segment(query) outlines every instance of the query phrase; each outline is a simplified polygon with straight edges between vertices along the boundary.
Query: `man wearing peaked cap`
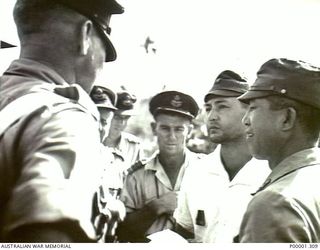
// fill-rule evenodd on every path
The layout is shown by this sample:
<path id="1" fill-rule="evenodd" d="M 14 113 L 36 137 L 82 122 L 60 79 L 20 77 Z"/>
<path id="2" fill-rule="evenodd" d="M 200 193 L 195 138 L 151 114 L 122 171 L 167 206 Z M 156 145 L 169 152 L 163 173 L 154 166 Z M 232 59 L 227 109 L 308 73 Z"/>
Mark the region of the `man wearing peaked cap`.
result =
<path id="1" fill-rule="evenodd" d="M 165 91 L 154 96 L 149 103 L 149 109 L 155 120 L 151 125 L 154 134 L 157 138 L 159 150 L 148 160 L 135 165 L 131 168 L 125 182 L 121 198 L 125 205 L 127 210 L 127 214 L 123 223 L 119 225 L 118 236 L 120 241 L 133 242 L 142 242 L 146 241 L 146 236 L 159 231 L 167 229 L 173 229 L 174 225 L 174 221 L 172 216 L 177 203 L 177 193 L 180 189 L 180 185 L 183 178 L 185 170 L 190 164 L 194 164 L 199 157 L 198 155 L 187 150 L 186 143 L 186 139 L 192 128 L 191 122 L 198 112 L 198 106 L 193 98 L 181 92 L 175 91 Z"/>
<path id="2" fill-rule="evenodd" d="M 97 75 L 102 69 L 105 61 L 115 60 L 116 52 L 109 38 L 110 30 L 110 19 L 112 15 L 123 13 L 123 8 L 114 0 L 17 0 L 13 12 L 21 47 L 19 59 L 13 61 L 1 77 L 0 104 L 0 113 L 10 124 L 2 129 L 3 133 L 0 139 L 0 212 L 0 242 L 96 242 L 96 233 L 91 221 L 93 195 L 97 188 L 97 176 L 102 166 L 101 154 L 100 150 L 101 146 L 99 131 L 99 114 L 89 95 Z M 16 142 L 20 142 L 18 148 Z"/>
<path id="3" fill-rule="evenodd" d="M 244 93 L 249 88 L 245 78 L 230 70 L 225 70 L 218 75 L 212 87 L 204 97 L 206 116 L 206 123 L 210 140 L 218 145 L 214 152 L 202 159 L 196 164 L 189 167 L 186 171 L 179 196 L 178 205 L 174 215 L 176 222 L 176 232 L 187 238 L 195 238 L 192 240 L 196 242 L 215 243 L 231 243 L 239 230 L 241 220 L 252 193 L 261 185 L 269 172 L 269 170 L 266 162 L 255 160 L 251 155 L 246 144 L 244 128 L 241 121 L 247 107 L 238 101 L 237 97 Z M 237 207 L 236 212 L 233 207 Z"/>
<path id="4" fill-rule="evenodd" d="M 101 195 L 102 204 L 106 202 L 106 206 L 114 201 L 123 204 L 119 199 L 120 194 L 123 187 L 123 183 L 128 169 L 137 161 L 143 158 L 143 152 L 140 139 L 135 136 L 124 131 L 127 125 L 128 120 L 134 113 L 134 104 L 136 101 L 136 97 L 127 91 L 122 91 L 117 93 L 117 99 L 115 103 L 116 109 L 114 112 L 114 116 L 110 122 L 110 130 L 106 137 L 102 141 L 103 146 L 102 151 L 105 156 L 105 166 L 103 176 L 103 183 L 102 188 L 103 194 Z M 110 238 L 103 237 L 101 242 L 110 242 Z M 125 215 L 125 209 L 123 205 L 123 210 Z M 110 228 L 110 223 L 108 225 Z"/>
<path id="5" fill-rule="evenodd" d="M 192 119 L 196 117 L 198 113 L 199 108 L 195 100 L 190 96 L 186 94 L 176 91 L 167 91 L 160 93 L 152 98 L 149 105 L 149 109 L 151 114 L 155 117 L 160 112 L 166 112 L 180 114 L 183 116 L 189 117 Z"/>
<path id="6" fill-rule="evenodd" d="M 305 62 L 286 59 L 272 59 L 263 64 L 257 74 L 256 81 L 244 95 L 240 96 L 239 100 L 249 104 L 249 108 L 243 119 L 243 123 L 246 127 L 247 140 L 250 150 L 255 157 L 267 160 L 272 172 L 250 202 L 243 219 L 238 238 L 240 242 L 262 242 L 266 243 L 303 242 L 320 242 L 320 186 L 318 178 L 320 174 L 320 152 L 317 145 L 320 129 L 320 69 Z"/>
<path id="7" fill-rule="evenodd" d="M 134 163 L 143 158 L 143 154 L 142 143 L 140 139 L 132 134 L 125 132 L 128 122 L 131 116 L 138 114 L 134 107 L 137 100 L 135 96 L 131 93 L 125 90 L 117 93 L 117 100 L 116 105 L 117 109 L 113 118 L 111 122 L 110 132 L 107 138 L 103 142 L 106 147 L 112 152 L 113 158 L 111 163 L 119 172 L 119 176 L 122 176 L 120 184 L 117 188 L 122 189 L 122 183 L 124 179 L 124 174 L 126 173 L 127 169 L 131 167 Z"/>
<path id="8" fill-rule="evenodd" d="M 115 106 L 117 100 L 117 96 L 112 90 L 102 86 L 96 85 L 91 89 L 90 96 L 93 101 L 96 105 L 100 114 L 101 134 L 101 139 L 102 141 L 108 136 L 112 119 L 114 115 L 114 113 L 117 109 Z"/>
<path id="9" fill-rule="evenodd" d="M 123 175 L 120 170 L 115 168 L 113 164 L 113 152 L 103 144 L 110 132 L 110 125 L 115 112 L 117 111 L 116 105 L 118 97 L 111 89 L 99 85 L 95 85 L 90 93 L 90 97 L 96 105 L 100 113 L 101 133 L 101 152 L 103 159 L 103 170 L 100 179 L 99 187 L 97 189 L 94 201 L 93 214 L 93 219 L 98 237 L 98 242 L 113 242 L 115 235 L 111 233 L 114 229 L 118 221 L 123 219 L 125 212 L 125 208 L 122 202 L 118 200 L 119 193 L 118 189 L 122 187 Z"/>

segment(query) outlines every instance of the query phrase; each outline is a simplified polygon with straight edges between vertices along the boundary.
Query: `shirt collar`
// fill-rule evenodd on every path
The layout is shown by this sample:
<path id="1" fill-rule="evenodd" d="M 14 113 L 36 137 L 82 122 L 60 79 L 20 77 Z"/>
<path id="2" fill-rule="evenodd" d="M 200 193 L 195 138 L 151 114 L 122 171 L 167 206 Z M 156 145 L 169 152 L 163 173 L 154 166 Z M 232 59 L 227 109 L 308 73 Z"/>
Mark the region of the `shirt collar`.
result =
<path id="1" fill-rule="evenodd" d="M 286 175 L 299 169 L 310 165 L 320 164 L 320 149 L 315 147 L 314 147 L 297 152 L 289 156 L 279 163 L 272 171 L 261 188 L 260 187 L 260 191 L 272 183 Z"/>
<path id="2" fill-rule="evenodd" d="M 155 174 L 156 176 L 167 188 L 172 189 L 171 183 L 161 164 L 159 160 L 159 151 L 155 156 L 150 162 L 146 164 L 145 169 L 147 170 L 151 170 L 156 172 Z M 189 165 L 189 161 L 192 153 L 190 151 L 186 150 L 185 151 L 185 160 L 179 171 L 179 174 L 176 181 L 175 186 L 174 188 L 173 186 L 173 190 L 178 191 L 180 188 L 181 182 L 183 178 L 185 170 Z"/>
<path id="3" fill-rule="evenodd" d="M 75 100 L 80 105 L 90 112 L 94 116 L 96 120 L 99 120 L 99 113 L 95 105 L 88 94 L 80 85 L 76 84 L 70 84 L 65 81 L 58 73 L 49 67 L 39 62 L 29 59 L 21 58 L 13 61 L 9 68 L 3 75 L 19 75 L 17 76 L 32 78 L 43 81 L 48 83 L 48 85 L 44 85 L 35 86 L 31 91 L 31 92 L 43 89 L 53 91 L 57 94 L 61 95 L 64 97 Z M 57 89 L 57 91 L 54 90 Z"/>
<path id="4" fill-rule="evenodd" d="M 55 71 L 47 66 L 39 62 L 33 60 L 22 58 L 20 59 L 14 60 L 11 64 L 9 68 L 4 74 L 5 75 L 16 75 L 24 77 L 30 77 L 50 83 L 53 83 L 57 85 L 65 85 L 67 84 L 65 80 Z"/>

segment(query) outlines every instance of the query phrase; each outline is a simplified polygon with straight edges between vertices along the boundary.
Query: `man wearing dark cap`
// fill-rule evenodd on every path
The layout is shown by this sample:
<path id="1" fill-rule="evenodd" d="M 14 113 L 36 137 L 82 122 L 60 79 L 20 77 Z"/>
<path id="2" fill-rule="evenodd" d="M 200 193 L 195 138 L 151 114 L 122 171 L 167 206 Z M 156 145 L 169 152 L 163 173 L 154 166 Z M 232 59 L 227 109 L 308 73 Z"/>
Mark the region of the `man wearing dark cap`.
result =
<path id="1" fill-rule="evenodd" d="M 242 222 L 239 237 L 239 242 L 274 243 L 297 242 L 320 242 L 320 152 L 317 145 L 320 129 L 320 69 L 304 62 L 285 59 L 271 59 L 262 65 L 257 74 L 257 79 L 247 92 L 238 99 L 249 104 L 249 108 L 243 119 L 243 123 L 246 127 L 247 140 L 250 150 L 254 157 L 267 160 L 272 171 L 262 186 L 250 202 Z"/>
<path id="2" fill-rule="evenodd" d="M 12 62 L 8 69 L 0 79 L 0 109 L 1 121 L 6 121 L 6 126 L 1 123 L 0 152 L 0 242 L 83 242 L 94 241 L 96 237 L 91 220 L 92 198 L 96 188 L 99 169 L 102 163 L 100 159 L 99 114 L 88 94 L 98 73 L 102 68 L 105 61 L 115 60 L 116 56 L 115 50 L 109 38 L 110 28 L 110 15 L 122 13 L 124 9 L 114 0 L 17 0 L 13 13 L 21 45 L 20 58 Z"/>
<path id="3" fill-rule="evenodd" d="M 94 85 L 90 93 L 90 96 L 93 101 L 98 109 L 100 116 L 100 126 L 101 142 L 103 142 L 108 135 L 110 131 L 111 122 L 114 115 L 114 113 L 117 109 L 115 105 L 116 105 L 117 99 L 117 95 L 110 89 L 103 86 L 98 85 Z"/>
<path id="4" fill-rule="evenodd" d="M 100 189 L 100 200 L 102 207 L 105 207 L 112 211 L 112 214 L 115 219 L 109 219 L 107 227 L 110 229 L 112 227 L 115 229 L 119 220 L 122 220 L 125 213 L 125 209 L 123 204 L 119 199 L 128 167 L 129 168 L 142 157 L 142 152 L 141 143 L 139 139 L 133 135 L 123 131 L 126 128 L 128 120 L 131 116 L 135 114 L 134 105 L 136 101 L 136 97 L 127 91 L 124 90 L 117 93 L 117 99 L 115 103 L 115 108 L 113 117 L 109 122 L 110 132 L 106 133 L 102 140 L 102 153 L 104 156 L 104 171 L 102 175 L 102 189 Z M 117 240 L 114 238 L 110 238 L 111 232 L 103 238 L 105 242 Z M 112 221 L 116 224 L 111 225 Z M 118 215 L 119 219 L 116 218 Z"/>
<path id="5" fill-rule="evenodd" d="M 118 236 L 121 241 L 138 242 L 145 242 L 148 235 L 165 229 L 172 229 L 174 225 L 174 221 L 172 215 L 177 203 L 177 193 L 180 189 L 180 185 L 184 175 L 185 169 L 200 156 L 187 150 L 186 145 L 186 140 L 188 135 L 192 128 L 191 122 L 198 112 L 198 105 L 192 97 L 183 93 L 176 91 L 166 91 L 158 94 L 152 98 L 149 104 L 149 109 L 155 120 L 155 122 L 151 124 L 153 132 L 157 139 L 159 150 L 147 161 L 139 164 L 135 164 L 130 170 L 125 182 L 121 198 L 125 205 L 127 210 L 127 214 L 123 223 L 119 225 Z"/>
<path id="6" fill-rule="evenodd" d="M 269 170 L 266 162 L 255 160 L 251 155 L 246 144 L 244 127 L 241 122 L 241 120 L 247 109 L 247 105 L 241 103 L 236 99 L 247 90 L 248 86 L 245 78 L 230 70 L 227 70 L 220 73 L 217 77 L 211 89 L 205 96 L 206 123 L 210 140 L 218 145 L 214 152 L 202 159 L 196 164 L 189 167 L 186 171 L 179 196 L 177 209 L 174 214 L 176 221 L 176 232 L 187 238 L 191 238 L 191 241 L 211 243 L 231 243 L 238 232 L 243 214 L 251 197 L 251 193 L 256 191 L 263 182 L 269 172 Z"/>
<path id="7" fill-rule="evenodd" d="M 112 152 L 102 143 L 109 134 L 110 124 L 116 110 L 117 95 L 110 89 L 100 85 L 94 85 L 90 93 L 90 97 L 96 105 L 100 114 L 100 118 L 101 150 L 101 154 L 103 158 L 103 166 L 98 187 L 95 196 L 93 210 L 93 219 L 96 230 L 98 242 L 115 242 L 115 231 L 118 221 L 122 220 L 125 215 L 125 208 L 122 202 L 118 198 L 118 190 L 120 181 L 122 186 L 122 178 L 119 182 L 119 172 L 114 170 L 114 166 L 110 163 L 113 158 Z"/>
<path id="8" fill-rule="evenodd" d="M 117 98 L 116 107 L 117 109 L 111 122 L 110 131 L 109 135 L 105 139 L 103 143 L 112 153 L 112 158 L 110 164 L 113 166 L 114 170 L 118 172 L 118 184 L 113 188 L 117 189 L 119 194 L 122 188 L 125 174 L 128 168 L 129 168 L 135 163 L 139 160 L 143 158 L 143 150 L 141 144 L 141 140 L 137 137 L 129 133 L 123 131 L 127 128 L 128 121 L 132 115 L 136 115 L 137 111 L 133 108 L 136 101 L 136 97 L 132 94 L 125 90 L 121 90 L 123 91 L 117 93 Z"/>

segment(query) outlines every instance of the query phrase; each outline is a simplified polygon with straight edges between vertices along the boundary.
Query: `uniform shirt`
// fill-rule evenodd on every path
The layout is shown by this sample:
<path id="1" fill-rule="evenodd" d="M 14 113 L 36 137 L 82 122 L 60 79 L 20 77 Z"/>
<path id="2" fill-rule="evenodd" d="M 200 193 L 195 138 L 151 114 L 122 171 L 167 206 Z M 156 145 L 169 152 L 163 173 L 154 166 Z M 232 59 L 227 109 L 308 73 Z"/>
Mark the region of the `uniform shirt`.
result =
<path id="1" fill-rule="evenodd" d="M 103 184 L 105 188 L 110 188 L 114 190 L 120 190 L 123 188 L 123 184 L 125 177 L 127 169 L 131 167 L 135 163 L 143 158 L 143 151 L 141 146 L 141 142 L 139 138 L 131 134 L 124 132 L 121 133 L 120 141 L 117 147 L 112 147 L 104 146 L 102 149 L 104 156 L 106 165 L 105 163 L 103 178 Z"/>
<path id="2" fill-rule="evenodd" d="M 215 151 L 204 158 L 196 164 L 189 167 L 186 171 L 179 196 L 177 209 L 174 214 L 175 221 L 191 232 L 194 232 L 196 242 L 211 242 L 224 243 L 232 242 L 234 237 L 238 234 L 241 220 L 252 194 L 260 187 L 270 171 L 265 161 L 259 161 L 253 158 L 243 167 L 231 181 L 221 161 L 220 152 L 221 147 L 218 145 Z M 201 210 L 204 213 L 203 220 L 197 223 L 197 217 Z"/>
<path id="3" fill-rule="evenodd" d="M 13 62 L 9 68 L 0 79 L 0 109 L 4 108 L 7 104 L 19 97 L 35 90 L 42 95 L 57 99 L 56 104 L 45 104 L 39 103 L 39 108 L 33 112 L 24 116 L 11 126 L 0 139 L 0 239 L 7 233 L 16 228 L 31 223 L 47 223 L 65 220 L 74 223 L 74 229 L 82 231 L 89 237 L 95 237 L 94 230 L 90 221 L 91 214 L 93 193 L 96 189 L 97 175 L 100 161 L 99 146 L 99 114 L 94 104 L 86 93 L 79 86 L 71 87 L 55 72 L 43 64 L 28 59 L 20 59 Z M 59 95 L 49 90 L 59 86 L 64 88 L 60 88 Z"/>
<path id="4" fill-rule="evenodd" d="M 173 187 L 158 158 L 160 154 L 156 154 L 146 163 L 144 167 L 137 170 L 127 176 L 121 198 L 125 205 L 128 213 L 141 209 L 149 202 L 154 199 L 169 192 L 178 192 L 180 189 L 181 182 L 184 177 L 185 169 L 191 164 L 195 164 L 195 161 L 199 159 L 199 154 L 196 154 L 189 151 L 186 151 L 185 161 L 180 170 L 174 187 Z M 164 215 L 157 218 L 157 219 L 146 232 L 147 235 L 166 229 L 172 229 L 174 224 L 173 217 Z"/>
<path id="5" fill-rule="evenodd" d="M 249 204 L 242 223 L 239 238 L 240 242 L 273 243 L 296 242 L 320 242 L 320 184 L 319 180 L 320 172 L 320 150 L 317 148 L 311 148 L 296 153 L 286 158 L 275 167 L 266 181 L 260 192 L 257 193 Z"/>

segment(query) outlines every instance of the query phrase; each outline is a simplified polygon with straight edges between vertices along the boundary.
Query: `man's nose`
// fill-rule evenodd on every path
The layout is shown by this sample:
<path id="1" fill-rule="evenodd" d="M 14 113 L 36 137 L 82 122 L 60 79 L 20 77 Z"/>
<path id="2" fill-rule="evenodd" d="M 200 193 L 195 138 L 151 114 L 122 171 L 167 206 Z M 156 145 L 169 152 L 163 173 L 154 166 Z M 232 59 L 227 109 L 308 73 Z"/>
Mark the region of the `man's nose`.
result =
<path id="1" fill-rule="evenodd" d="M 249 116 L 248 115 L 248 110 L 243 117 L 242 119 L 242 123 L 246 126 L 249 126 L 250 124 Z"/>
<path id="2" fill-rule="evenodd" d="M 213 109 L 211 109 L 208 115 L 208 120 L 217 120 L 218 119 L 218 115 L 216 111 Z"/>
<path id="3" fill-rule="evenodd" d="M 173 139 L 176 139 L 176 134 L 174 130 L 173 129 L 169 131 L 169 137 Z"/>

